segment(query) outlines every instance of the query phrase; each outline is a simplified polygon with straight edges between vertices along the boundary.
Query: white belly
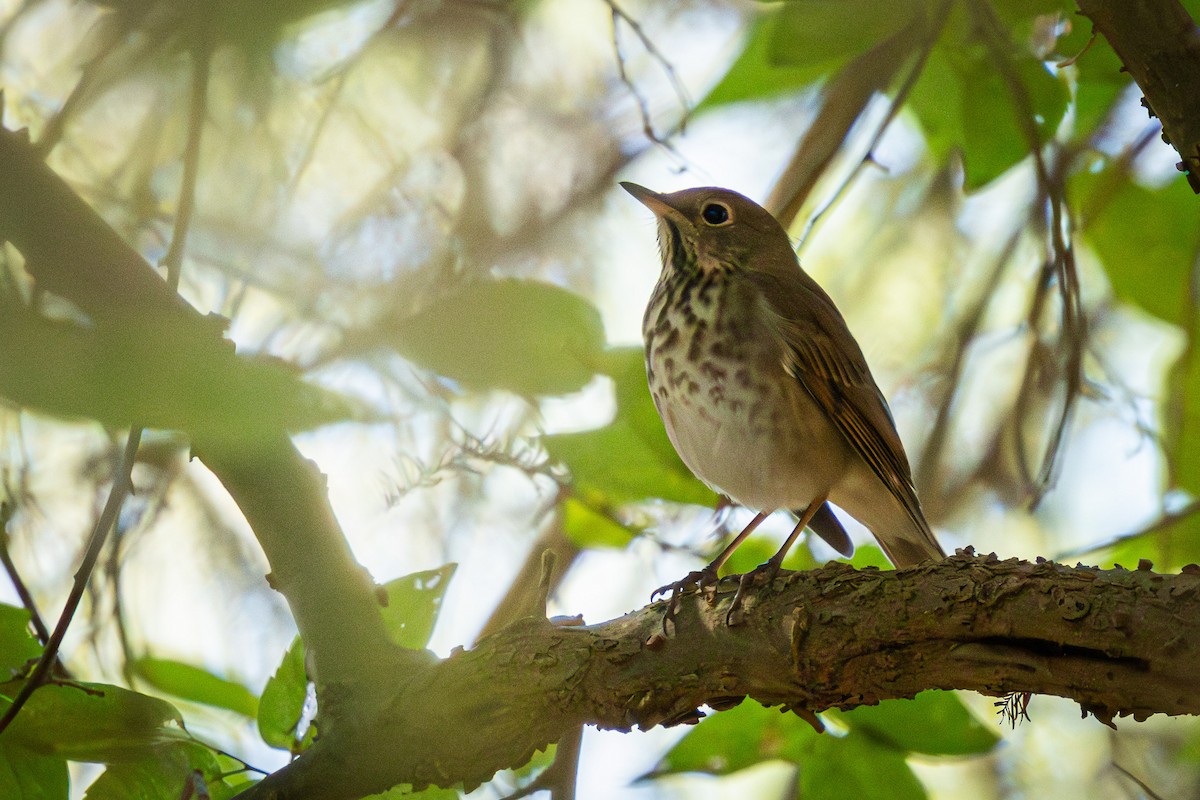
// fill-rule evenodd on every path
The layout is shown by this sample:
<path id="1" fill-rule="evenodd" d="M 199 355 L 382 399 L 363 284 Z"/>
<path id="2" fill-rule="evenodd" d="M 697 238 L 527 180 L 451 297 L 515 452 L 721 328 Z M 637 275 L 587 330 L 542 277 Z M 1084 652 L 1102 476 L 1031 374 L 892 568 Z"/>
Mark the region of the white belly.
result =
<path id="1" fill-rule="evenodd" d="M 672 360 L 660 353 L 651 355 L 651 367 L 666 379 L 654 399 L 671 441 L 689 469 L 714 490 L 749 508 L 763 510 L 804 508 L 816 497 L 825 495 L 846 470 L 846 444 L 797 381 L 783 371 L 782 364 L 760 363 L 760 369 L 680 369 L 678 355 Z"/>

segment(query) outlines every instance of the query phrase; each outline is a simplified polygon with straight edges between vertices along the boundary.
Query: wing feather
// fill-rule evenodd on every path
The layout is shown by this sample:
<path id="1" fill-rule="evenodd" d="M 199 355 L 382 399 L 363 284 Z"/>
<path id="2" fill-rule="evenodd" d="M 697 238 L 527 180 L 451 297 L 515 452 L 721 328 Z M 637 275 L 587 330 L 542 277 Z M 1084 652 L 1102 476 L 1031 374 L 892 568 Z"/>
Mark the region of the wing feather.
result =
<path id="1" fill-rule="evenodd" d="M 753 271 L 747 273 L 779 317 L 778 330 L 785 343 L 784 368 L 797 379 L 855 451 L 902 505 L 920 530 L 929 531 L 917 498 L 908 462 L 885 399 L 875 383 L 862 352 L 830 298 L 811 278 L 797 267 L 794 277 Z"/>

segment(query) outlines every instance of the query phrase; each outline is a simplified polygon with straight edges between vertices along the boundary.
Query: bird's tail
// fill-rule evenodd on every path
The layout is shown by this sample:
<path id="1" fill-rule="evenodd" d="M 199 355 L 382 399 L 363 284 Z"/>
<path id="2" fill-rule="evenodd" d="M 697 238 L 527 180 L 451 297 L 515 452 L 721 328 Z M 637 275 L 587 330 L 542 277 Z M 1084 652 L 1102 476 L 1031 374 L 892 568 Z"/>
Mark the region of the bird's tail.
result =
<path id="1" fill-rule="evenodd" d="M 940 560 L 945 558 L 946 554 L 936 539 L 922 512 L 918 508 L 915 515 L 895 515 L 889 525 L 877 527 L 869 526 L 889 559 L 897 568 L 913 566 L 929 560 Z M 896 524 L 901 521 L 908 524 Z"/>

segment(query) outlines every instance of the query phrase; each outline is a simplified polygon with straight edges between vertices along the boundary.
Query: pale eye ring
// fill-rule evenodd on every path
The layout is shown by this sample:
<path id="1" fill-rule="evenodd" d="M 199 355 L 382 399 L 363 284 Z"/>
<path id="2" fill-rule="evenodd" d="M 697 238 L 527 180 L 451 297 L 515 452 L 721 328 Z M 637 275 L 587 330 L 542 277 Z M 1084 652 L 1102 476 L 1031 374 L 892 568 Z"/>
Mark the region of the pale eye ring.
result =
<path id="1" fill-rule="evenodd" d="M 732 216 L 731 211 L 727 205 L 720 202 L 712 201 L 704 205 L 701 213 L 701 217 L 708 225 L 717 227 L 729 224 L 732 220 Z"/>

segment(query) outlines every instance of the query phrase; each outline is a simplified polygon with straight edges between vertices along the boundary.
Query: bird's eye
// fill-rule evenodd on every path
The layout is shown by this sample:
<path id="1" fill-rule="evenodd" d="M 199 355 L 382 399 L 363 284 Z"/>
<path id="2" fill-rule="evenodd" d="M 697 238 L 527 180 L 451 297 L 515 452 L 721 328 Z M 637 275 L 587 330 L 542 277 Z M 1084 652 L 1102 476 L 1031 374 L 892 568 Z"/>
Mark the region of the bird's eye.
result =
<path id="1" fill-rule="evenodd" d="M 713 202 L 706 205 L 703 209 L 701 215 L 705 222 L 713 226 L 722 226 L 730 221 L 730 212 L 728 207 L 720 203 Z"/>

